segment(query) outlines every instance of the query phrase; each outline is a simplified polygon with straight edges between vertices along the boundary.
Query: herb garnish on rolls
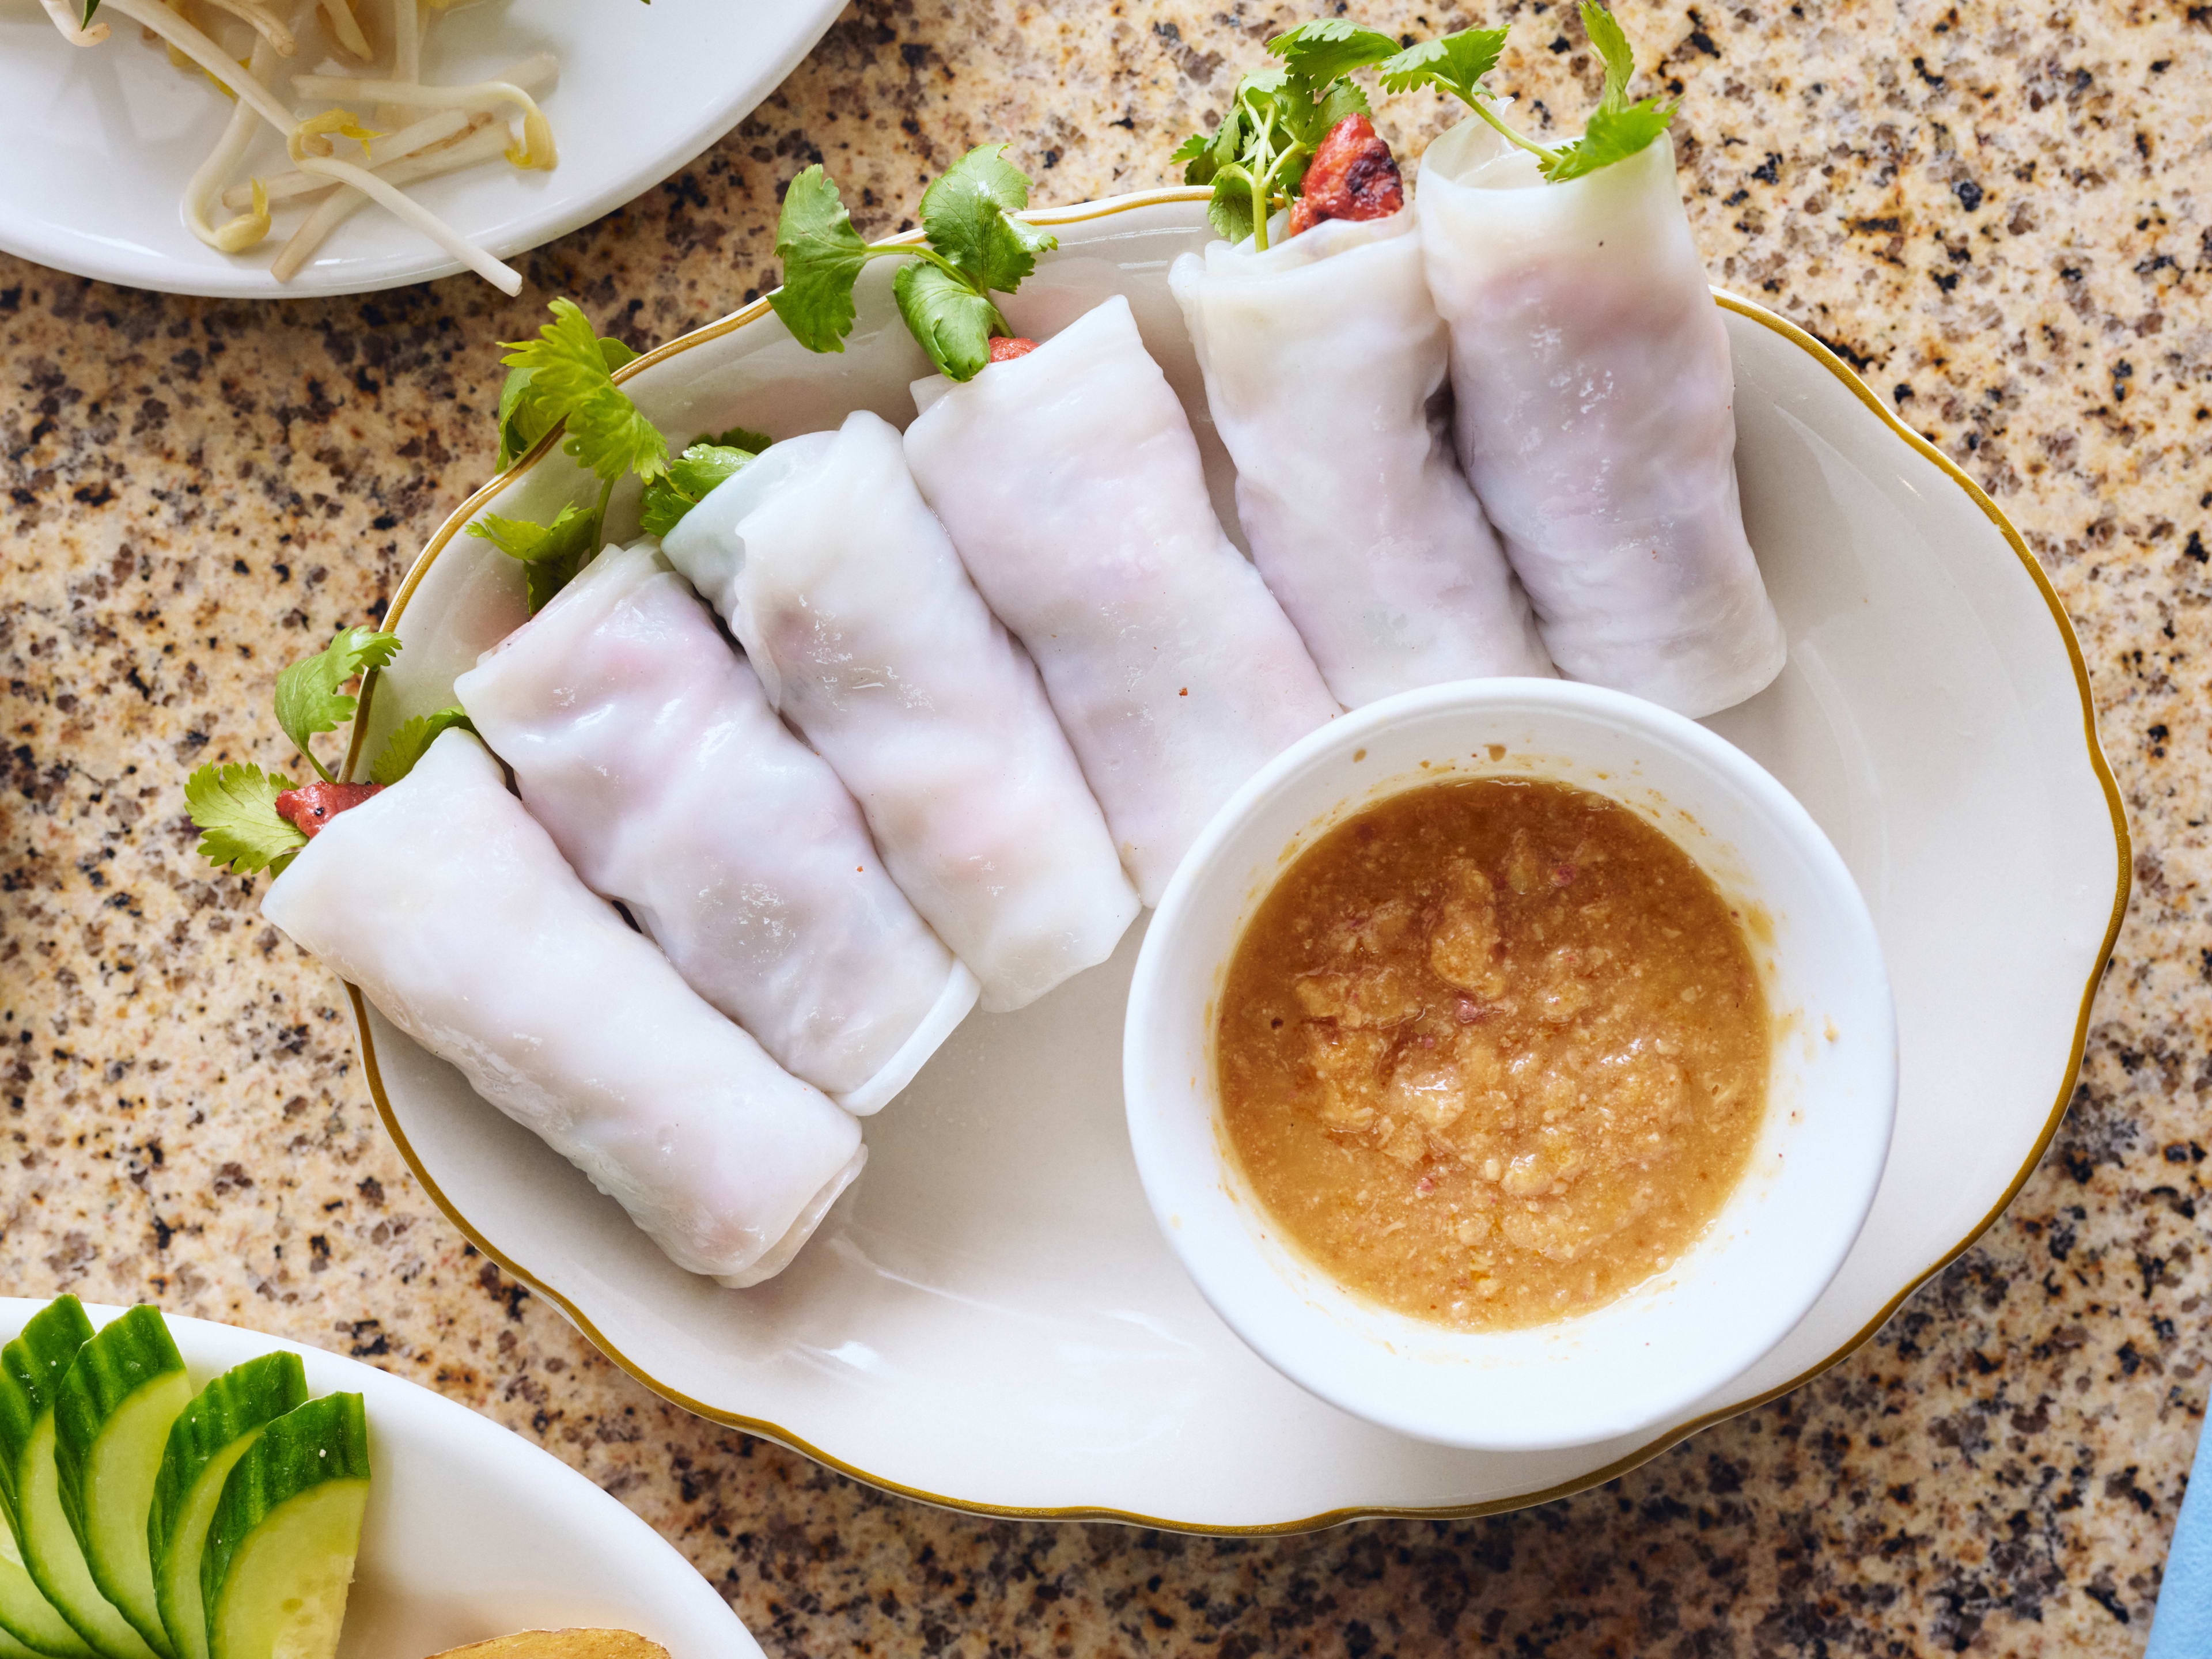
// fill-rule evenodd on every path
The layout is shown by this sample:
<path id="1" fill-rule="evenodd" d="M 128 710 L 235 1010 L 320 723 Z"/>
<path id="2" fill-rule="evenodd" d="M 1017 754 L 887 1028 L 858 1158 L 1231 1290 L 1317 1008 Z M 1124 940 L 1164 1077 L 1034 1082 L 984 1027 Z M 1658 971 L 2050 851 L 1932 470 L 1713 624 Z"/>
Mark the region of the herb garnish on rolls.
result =
<path id="1" fill-rule="evenodd" d="M 756 1283 L 785 1267 L 865 1160 L 856 1122 L 814 1087 L 792 1076 L 687 985 L 659 951 L 583 884 L 519 799 L 458 708 L 408 721 L 389 740 L 357 798 L 300 804 L 288 781 L 251 765 L 203 766 L 185 786 L 204 857 L 240 874 L 276 870 L 263 914 L 363 994 L 391 1023 L 462 1073 L 477 1092 L 570 1159 L 683 1267 L 735 1286 Z M 278 677 L 278 722 L 331 790 L 337 788 L 309 744 L 357 713 L 357 699 L 341 689 L 356 673 L 389 663 L 400 648 L 398 636 L 357 627 Z"/>
<path id="2" fill-rule="evenodd" d="M 1180 404 L 1145 346 L 1125 298 L 1110 299 L 1039 343 L 1018 334 L 1000 307 L 1056 240 L 1013 216 L 1027 202 L 1028 182 L 994 144 L 969 153 L 924 194 L 919 209 L 925 243 L 866 244 L 851 227 L 834 185 L 816 167 L 801 173 L 788 192 L 777 238 L 787 282 L 770 301 L 803 345 L 837 351 L 854 325 L 853 284 L 868 258 L 908 254 L 923 262 L 901 270 L 894 285 L 904 321 L 942 374 L 915 384 L 921 414 L 905 434 L 905 459 L 986 602 L 1028 651 L 1139 895 L 1155 903 L 1191 842 L 1220 804 L 1273 756 L 1339 711 L 1310 657 L 1258 574 L 1227 538 L 1212 509 L 1198 448 Z"/>
<path id="3" fill-rule="evenodd" d="M 1348 72 L 1398 51 L 1391 38 L 1335 20 L 1304 25 L 1267 43 L 1282 65 L 1245 76 L 1218 131 L 1193 137 L 1178 150 L 1189 182 L 1213 185 L 1209 216 L 1229 239 L 1177 258 L 1170 276 L 1204 374 L 1211 412 L 1237 470 L 1237 507 L 1255 562 L 1301 635 L 1338 701 L 1352 707 L 1419 686 L 1475 677 L 1553 674 L 1525 597 L 1430 410 L 1448 374 L 1449 339 L 1424 280 L 1419 242 L 1389 149 L 1369 122 L 1366 96 Z"/>
<path id="4" fill-rule="evenodd" d="M 1743 528 L 1735 471 L 1730 349 L 1680 202 L 1668 127 L 1674 109 L 1656 99 L 1630 100 L 1633 52 L 1611 14 L 1583 0 L 1582 22 L 1605 66 L 1604 90 L 1579 139 L 1551 144 L 1521 133 L 1484 82 L 1503 50 L 1506 29 L 1470 30 L 1416 45 L 1377 64 L 1389 91 L 1432 86 L 1468 103 L 1474 113 L 1430 146 L 1419 166 L 1414 202 L 1429 289 L 1451 335 L 1455 435 L 1461 463 L 1534 605 L 1545 643 L 1563 674 L 1642 696 L 1692 717 L 1717 712 L 1756 694 L 1781 671 L 1787 645 Z"/>

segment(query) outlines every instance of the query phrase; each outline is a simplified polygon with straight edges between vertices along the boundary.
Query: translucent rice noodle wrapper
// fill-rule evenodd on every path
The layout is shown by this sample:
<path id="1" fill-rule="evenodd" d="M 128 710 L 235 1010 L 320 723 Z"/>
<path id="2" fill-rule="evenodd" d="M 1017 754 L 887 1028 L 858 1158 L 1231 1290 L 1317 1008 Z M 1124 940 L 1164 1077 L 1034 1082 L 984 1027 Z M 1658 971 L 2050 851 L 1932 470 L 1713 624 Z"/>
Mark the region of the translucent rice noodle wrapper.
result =
<path id="1" fill-rule="evenodd" d="M 267 890 L 262 909 L 270 921 L 362 992 L 395 1026 L 461 1072 L 477 1093 L 567 1157 L 683 1267 L 737 1287 L 765 1280 L 787 1265 L 866 1160 L 856 1120 L 773 1061 L 754 1040 L 696 996 L 658 950 L 577 879 L 547 834 L 507 789 L 498 764 L 474 737 L 458 730 L 441 735 L 404 780 L 331 820 Z"/>
<path id="2" fill-rule="evenodd" d="M 934 378 L 915 385 L 922 412 L 905 434 L 908 462 L 987 601 L 1028 649 L 1142 897 L 1156 904 L 1184 854 L 1213 813 L 1270 758 L 1339 712 L 1318 669 L 1259 574 L 1225 537 L 1208 499 L 1200 453 L 1182 405 L 1144 345 L 1126 298 L 1114 296 L 1025 356 L 989 366 L 963 386 Z"/>
<path id="3" fill-rule="evenodd" d="M 1542 182 L 1534 160 L 1471 118 L 1431 144 L 1419 166 L 1416 207 L 1430 289 L 1451 331 L 1457 446 L 1463 467 L 1534 605 L 1544 640 L 1562 673 L 1641 696 L 1693 717 L 1717 712 L 1756 694 L 1780 672 L 1787 646 L 1742 526 L 1735 471 L 1731 353 L 1680 201 L 1669 139 L 1570 183 Z"/>
<path id="4" fill-rule="evenodd" d="M 1449 337 L 1429 295 L 1411 209 L 1374 221 L 1328 220 L 1264 252 L 1221 240 L 1176 259 L 1170 276 L 1204 373 L 1212 415 L 1237 470 L 1237 507 L 1255 564 L 1299 632 L 1337 700 L 1350 708 L 1419 686 L 1498 675 L 1553 674 L 1525 596 L 1453 456 L 1441 398 L 1449 368 Z"/>
<path id="5" fill-rule="evenodd" d="M 1110 954 L 1139 908 L 1099 809 L 1053 715 L 1031 663 L 987 608 L 909 476 L 896 428 L 865 410 L 850 416 L 841 430 L 782 441 L 712 492 L 665 536 L 665 555 L 710 598 L 747 650 L 770 700 L 830 763 L 860 801 L 894 878 L 980 982 L 986 1010 L 1017 1009 Z"/>
<path id="6" fill-rule="evenodd" d="M 605 551 L 540 612 L 455 681 L 455 694 L 483 737 L 515 774 L 525 804 L 589 888 L 622 902 L 696 991 L 757 1038 L 778 1062 L 858 1114 L 876 1111 L 902 1088 L 975 1004 L 977 986 L 896 886 L 852 798 L 827 763 L 790 733 L 697 596 L 649 542 Z"/>

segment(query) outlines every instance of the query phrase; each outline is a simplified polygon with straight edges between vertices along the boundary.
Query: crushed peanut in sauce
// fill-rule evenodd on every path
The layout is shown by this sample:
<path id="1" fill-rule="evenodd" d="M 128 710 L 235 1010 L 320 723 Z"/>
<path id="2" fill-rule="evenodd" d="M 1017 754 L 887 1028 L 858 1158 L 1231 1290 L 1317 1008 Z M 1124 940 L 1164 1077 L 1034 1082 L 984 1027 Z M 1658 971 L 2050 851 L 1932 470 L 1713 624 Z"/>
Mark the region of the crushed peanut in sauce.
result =
<path id="1" fill-rule="evenodd" d="M 1772 1028 L 1741 919 L 1697 864 L 1664 833 L 1607 797 L 1536 780 L 1487 778 L 1423 786 L 1365 810 L 1314 844 L 1283 875 L 1237 944 L 1220 1006 L 1216 1062 L 1228 1136 L 1257 1194 L 1291 1240 L 1339 1282 L 1395 1310 L 1467 1330 L 1503 1330 L 1547 1323 L 1601 1307 L 1667 1267 L 1695 1243 L 1742 1177 L 1765 1109 Z"/>

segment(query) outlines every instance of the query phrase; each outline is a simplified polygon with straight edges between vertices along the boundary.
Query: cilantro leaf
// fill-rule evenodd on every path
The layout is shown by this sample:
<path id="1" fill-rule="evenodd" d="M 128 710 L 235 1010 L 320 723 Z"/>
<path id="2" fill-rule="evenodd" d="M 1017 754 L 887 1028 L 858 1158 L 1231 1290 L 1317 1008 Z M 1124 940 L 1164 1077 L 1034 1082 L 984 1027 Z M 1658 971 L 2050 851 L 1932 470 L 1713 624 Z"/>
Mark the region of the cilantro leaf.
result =
<path id="1" fill-rule="evenodd" d="M 837 187 L 818 163 L 802 171 L 789 185 L 779 218 L 775 249 L 783 270 L 783 285 L 769 297 L 771 307 L 799 343 L 812 352 L 841 352 L 855 321 L 853 287 L 870 256 L 870 247 L 854 228 Z"/>
<path id="2" fill-rule="evenodd" d="M 1581 15 L 1588 36 L 1604 64 L 1605 76 L 1600 102 L 1587 121 L 1581 138 L 1560 146 L 1542 168 L 1547 181 L 1562 182 L 1582 177 L 1644 150 L 1667 129 L 1678 106 L 1655 97 L 1631 104 L 1626 92 L 1634 72 L 1633 51 L 1622 28 L 1608 10 L 1590 0 L 1582 0 Z"/>
<path id="3" fill-rule="evenodd" d="M 979 146 L 964 155 L 925 191 L 918 213 L 930 246 L 973 283 L 979 293 L 1013 291 L 1034 270 L 1036 256 L 1058 246 L 1055 235 L 1010 216 L 1027 206 L 1030 180 L 1004 157 L 1006 143 Z"/>
<path id="4" fill-rule="evenodd" d="M 358 699 L 338 689 L 353 678 L 387 665 L 401 648 L 398 635 L 359 625 L 341 630 L 324 651 L 290 665 L 276 676 L 274 710 L 281 729 L 324 781 L 331 781 L 332 775 L 313 755 L 308 740 L 313 736 L 330 732 L 355 714 Z"/>
<path id="5" fill-rule="evenodd" d="M 1194 185 L 1216 185 L 1208 206 L 1208 219 L 1218 234 L 1235 244 L 1253 234 L 1252 194 L 1249 175 L 1237 162 L 1249 118 L 1245 106 L 1235 102 L 1215 135 L 1192 134 L 1179 146 L 1170 159 L 1185 164 L 1185 183 Z M 1236 169 L 1230 178 L 1222 178 L 1224 168 Z"/>
<path id="6" fill-rule="evenodd" d="M 440 734 L 457 727 L 474 733 L 476 729 L 463 709 L 455 705 L 408 720 L 392 732 L 372 769 L 369 780 L 379 786 L 392 786 L 405 777 Z"/>
<path id="7" fill-rule="evenodd" d="M 1196 134 L 1179 146 L 1175 157 L 1186 163 L 1186 183 L 1213 185 L 1207 214 L 1216 230 L 1233 243 L 1250 235 L 1261 249 L 1267 247 L 1267 216 L 1301 191 L 1306 166 L 1328 131 L 1348 115 L 1368 112 L 1366 94 L 1341 73 L 1322 80 L 1314 71 L 1366 62 L 1395 43 L 1330 19 L 1325 24 L 1308 25 L 1268 42 L 1269 50 L 1285 57 L 1286 66 L 1255 71 L 1241 78 L 1220 127 L 1211 138 Z"/>
<path id="8" fill-rule="evenodd" d="M 501 471 L 512 467 L 559 422 L 559 411 L 549 410 L 544 399 L 531 395 L 533 371 L 526 367 L 512 369 L 502 388 L 497 415 L 500 445 L 496 465 Z M 611 374 L 639 356 L 619 339 L 602 336 L 598 343 L 604 362 Z"/>
<path id="9" fill-rule="evenodd" d="M 902 267 L 894 280 L 894 293 L 901 314 L 915 338 L 941 371 L 957 382 L 970 380 L 989 363 L 989 341 L 994 333 L 1008 334 L 1011 329 L 992 301 L 937 265 L 916 262 Z"/>
<path id="10" fill-rule="evenodd" d="M 663 537 L 712 490 L 754 460 L 768 441 L 759 434 L 740 431 L 725 434 L 760 440 L 757 447 L 732 445 L 722 441 L 702 441 L 688 447 L 671 465 L 667 475 L 646 487 L 641 504 L 641 526 L 646 533 Z"/>
<path id="11" fill-rule="evenodd" d="M 1509 32 L 1506 27 L 1492 29 L 1472 28 L 1421 42 L 1387 58 L 1379 65 L 1382 86 L 1391 94 L 1401 94 L 1426 85 L 1450 93 L 1472 106 L 1493 95 L 1480 82 L 1498 65 Z"/>
<path id="12" fill-rule="evenodd" d="M 1256 223 L 1249 191 L 1218 185 L 1207 205 L 1208 221 L 1218 234 L 1234 245 L 1255 236 Z"/>
<path id="13" fill-rule="evenodd" d="M 1564 182 L 1586 175 L 1644 150 L 1667 130 L 1676 107 L 1655 98 L 1615 110 L 1601 108 L 1592 113 L 1580 138 L 1560 147 L 1554 161 L 1545 167 L 1545 177 L 1551 182 Z"/>
<path id="14" fill-rule="evenodd" d="M 1623 29 L 1607 9 L 1591 0 L 1582 0 L 1580 14 L 1588 38 L 1604 64 L 1605 72 L 1600 109 L 1618 109 L 1625 106 L 1626 88 L 1634 71 L 1634 54 Z"/>
<path id="15" fill-rule="evenodd" d="M 1352 115 L 1371 114 L 1371 106 L 1364 90 L 1356 83 L 1343 79 L 1329 88 L 1316 106 L 1316 143 L 1342 120 Z"/>
<path id="16" fill-rule="evenodd" d="M 1580 11 L 1586 33 L 1604 64 L 1603 92 L 1579 139 L 1559 145 L 1540 144 L 1516 131 L 1501 118 L 1482 78 L 1496 68 L 1506 39 L 1507 29 L 1471 29 L 1415 45 L 1380 64 L 1382 85 L 1392 94 L 1431 85 L 1459 97 L 1510 143 L 1534 155 L 1545 179 L 1565 183 L 1642 151 L 1665 131 L 1677 107 L 1655 98 L 1631 104 L 1626 89 L 1635 70 L 1632 48 L 1615 17 L 1595 0 L 1581 0 Z"/>
<path id="17" fill-rule="evenodd" d="M 246 876 L 266 869 L 280 874 L 307 841 L 306 835 L 276 812 L 276 797 L 295 786 L 282 775 L 264 775 L 257 765 L 236 763 L 221 766 L 210 763 L 195 770 L 186 781 L 185 797 L 191 820 L 203 832 L 197 852 L 218 866 Z"/>
<path id="18" fill-rule="evenodd" d="M 599 550 L 601 515 L 566 504 L 549 525 L 485 513 L 466 526 L 468 534 L 487 541 L 527 567 L 529 610 L 534 615 L 561 590 Z"/>
<path id="19" fill-rule="evenodd" d="M 492 542 L 503 553 L 525 563 L 550 562 L 592 550 L 596 515 L 572 504 L 564 505 L 550 525 L 485 513 L 465 526 L 470 535 Z"/>
<path id="20" fill-rule="evenodd" d="M 1011 331 L 989 294 L 1014 289 L 1034 269 L 1037 254 L 1058 246 L 1057 238 L 1012 217 L 1028 200 L 1029 179 L 1004 158 L 1005 144 L 979 146 L 964 155 L 924 193 L 920 210 L 927 244 L 868 244 L 855 231 L 836 186 L 817 164 L 799 174 L 787 189 L 778 228 L 777 252 L 784 264 L 784 284 L 769 302 L 797 340 L 811 351 L 841 351 L 854 324 L 854 284 L 868 258 L 897 255 L 917 263 L 902 267 L 892 285 L 900 312 L 917 341 L 941 370 L 956 380 L 969 380 L 988 363 L 988 338 Z"/>
<path id="21" fill-rule="evenodd" d="M 1287 68 L 1313 88 L 1322 88 L 1356 70 L 1372 64 L 1398 53 L 1398 42 L 1391 37 L 1340 18 L 1308 21 L 1267 41 L 1266 51 L 1284 60 Z"/>
<path id="22" fill-rule="evenodd" d="M 719 434 L 694 440 L 694 447 L 702 444 L 744 451 L 755 457 L 773 445 L 774 440 L 769 434 L 742 427 L 733 427 Z"/>
<path id="23" fill-rule="evenodd" d="M 544 416 L 547 429 L 556 418 L 566 422 L 563 452 L 606 482 L 634 471 L 647 481 L 665 468 L 666 441 L 612 380 L 607 356 L 584 313 L 571 301 L 557 298 L 550 303 L 556 320 L 541 326 L 537 340 L 507 343 L 506 365 L 531 371 L 531 377 L 519 399 Z"/>

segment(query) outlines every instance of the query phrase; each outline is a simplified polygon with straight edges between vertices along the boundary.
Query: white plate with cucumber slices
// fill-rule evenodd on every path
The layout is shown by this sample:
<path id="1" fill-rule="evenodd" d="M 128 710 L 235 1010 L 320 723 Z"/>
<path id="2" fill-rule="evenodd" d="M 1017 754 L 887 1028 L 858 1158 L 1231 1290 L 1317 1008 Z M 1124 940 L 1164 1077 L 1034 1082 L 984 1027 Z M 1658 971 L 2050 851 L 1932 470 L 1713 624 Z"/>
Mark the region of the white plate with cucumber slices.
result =
<path id="1" fill-rule="evenodd" d="M 721 1599 L 672 1547 L 613 1498 L 556 1459 L 460 1406 L 361 1363 L 225 1326 L 131 1310 L 0 1297 L 0 1659 L 412 1659 L 514 1631 L 598 1626 L 639 1632 L 682 1659 L 757 1656 L 760 1650 Z M 213 1591 L 199 1622 L 190 1611 L 199 1585 Z"/>

